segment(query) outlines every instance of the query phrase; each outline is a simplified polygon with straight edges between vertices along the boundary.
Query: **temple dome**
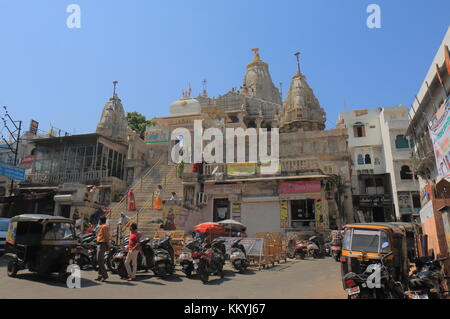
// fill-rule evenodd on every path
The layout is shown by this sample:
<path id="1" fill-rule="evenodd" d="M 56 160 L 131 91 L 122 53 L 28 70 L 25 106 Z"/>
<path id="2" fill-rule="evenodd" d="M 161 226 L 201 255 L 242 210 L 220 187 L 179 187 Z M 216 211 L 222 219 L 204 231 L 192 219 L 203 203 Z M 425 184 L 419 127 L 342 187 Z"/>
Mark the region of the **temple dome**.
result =
<path id="1" fill-rule="evenodd" d="M 178 116 L 189 115 L 200 114 L 201 112 L 201 105 L 199 101 L 193 98 L 182 98 L 170 104 L 170 112 L 169 116 Z"/>

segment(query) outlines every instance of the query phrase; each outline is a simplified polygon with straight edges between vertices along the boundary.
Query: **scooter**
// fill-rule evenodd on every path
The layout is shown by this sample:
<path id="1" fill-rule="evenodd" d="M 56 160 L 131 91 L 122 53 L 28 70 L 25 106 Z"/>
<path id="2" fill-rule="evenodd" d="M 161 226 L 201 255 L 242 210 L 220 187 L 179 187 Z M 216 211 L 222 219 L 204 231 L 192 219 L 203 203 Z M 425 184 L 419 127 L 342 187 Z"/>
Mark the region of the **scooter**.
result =
<path id="1" fill-rule="evenodd" d="M 154 264 L 152 269 L 156 276 L 163 278 L 164 277 L 172 275 L 174 273 L 175 269 L 174 251 L 172 246 L 170 242 L 170 237 L 166 237 L 157 242 L 155 242 L 153 246 L 154 256 L 153 260 Z"/>
<path id="2" fill-rule="evenodd" d="M 331 256 L 336 260 L 334 261 L 338 262 L 340 261 L 341 251 L 341 246 L 333 246 L 335 245 L 331 246 Z"/>
<path id="3" fill-rule="evenodd" d="M 225 240 L 216 239 L 210 244 L 204 244 L 200 257 L 198 272 L 203 283 L 207 285 L 210 275 L 218 275 L 222 279 L 224 276 L 223 267 L 225 263 L 225 257 L 226 249 L 224 244 Z"/>
<path id="4" fill-rule="evenodd" d="M 198 265 L 200 261 L 200 257 L 202 248 L 201 244 L 202 244 L 201 240 L 196 239 L 189 242 L 185 245 L 183 253 L 181 253 L 179 257 L 181 268 L 182 266 L 182 271 L 188 278 L 192 278 L 192 272 L 198 270 Z"/>
<path id="5" fill-rule="evenodd" d="M 247 268 L 249 264 L 248 260 L 247 259 L 245 247 L 240 243 L 242 239 L 236 239 L 231 246 L 230 256 L 230 260 L 235 270 L 236 270 L 240 273 L 243 273 Z"/>
<path id="6" fill-rule="evenodd" d="M 154 255 L 152 247 L 149 244 L 150 239 L 146 238 L 140 241 L 141 251 L 138 255 L 137 260 L 137 271 L 143 270 L 147 272 L 152 269 L 154 265 L 153 262 L 153 257 Z M 128 254 L 128 245 L 126 244 L 114 254 L 112 263 L 117 272 L 122 279 L 128 278 L 128 274 L 125 265 L 125 261 Z"/>

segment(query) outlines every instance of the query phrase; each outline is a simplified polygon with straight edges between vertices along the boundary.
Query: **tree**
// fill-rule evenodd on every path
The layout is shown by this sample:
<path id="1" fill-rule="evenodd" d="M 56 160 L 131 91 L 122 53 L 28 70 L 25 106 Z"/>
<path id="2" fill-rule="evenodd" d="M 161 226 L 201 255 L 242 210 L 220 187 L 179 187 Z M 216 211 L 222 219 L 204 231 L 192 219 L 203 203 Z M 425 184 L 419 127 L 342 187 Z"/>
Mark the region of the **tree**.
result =
<path id="1" fill-rule="evenodd" d="M 129 127 L 133 130 L 137 132 L 142 139 L 144 139 L 144 135 L 145 133 L 146 127 L 150 125 L 154 125 L 154 122 L 150 120 L 147 120 L 145 116 L 138 112 L 127 112 L 126 116 L 128 124 Z"/>

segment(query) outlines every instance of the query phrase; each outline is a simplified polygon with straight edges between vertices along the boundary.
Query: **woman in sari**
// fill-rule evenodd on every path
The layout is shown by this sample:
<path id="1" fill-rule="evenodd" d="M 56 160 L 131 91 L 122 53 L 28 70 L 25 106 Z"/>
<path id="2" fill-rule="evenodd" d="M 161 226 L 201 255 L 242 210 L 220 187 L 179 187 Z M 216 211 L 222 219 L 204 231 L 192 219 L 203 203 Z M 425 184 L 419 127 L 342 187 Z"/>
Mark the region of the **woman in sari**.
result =
<path id="1" fill-rule="evenodd" d="M 161 185 L 159 185 L 158 184 L 157 189 L 155 192 L 155 197 L 154 208 L 157 210 L 162 210 L 163 193 L 164 193 L 163 189 Z"/>

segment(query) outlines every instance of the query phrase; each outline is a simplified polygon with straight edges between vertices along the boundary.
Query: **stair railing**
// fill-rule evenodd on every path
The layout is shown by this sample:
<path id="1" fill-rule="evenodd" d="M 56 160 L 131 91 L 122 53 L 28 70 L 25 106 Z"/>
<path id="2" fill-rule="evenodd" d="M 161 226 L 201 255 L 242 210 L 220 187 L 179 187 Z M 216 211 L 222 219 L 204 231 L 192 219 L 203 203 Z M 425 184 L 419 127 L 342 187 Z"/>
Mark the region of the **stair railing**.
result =
<path id="1" fill-rule="evenodd" d="M 132 184 L 130 188 L 134 188 L 136 187 L 139 182 L 142 190 L 142 184 L 143 180 L 149 176 L 160 163 L 163 159 L 165 157 L 160 157 L 156 163 L 149 169 L 145 175 L 144 175 L 138 180 Z M 125 194 L 117 204 L 113 206 L 110 210 L 109 217 L 111 218 L 114 211 L 120 209 L 126 201 L 127 197 L 127 194 Z"/>

